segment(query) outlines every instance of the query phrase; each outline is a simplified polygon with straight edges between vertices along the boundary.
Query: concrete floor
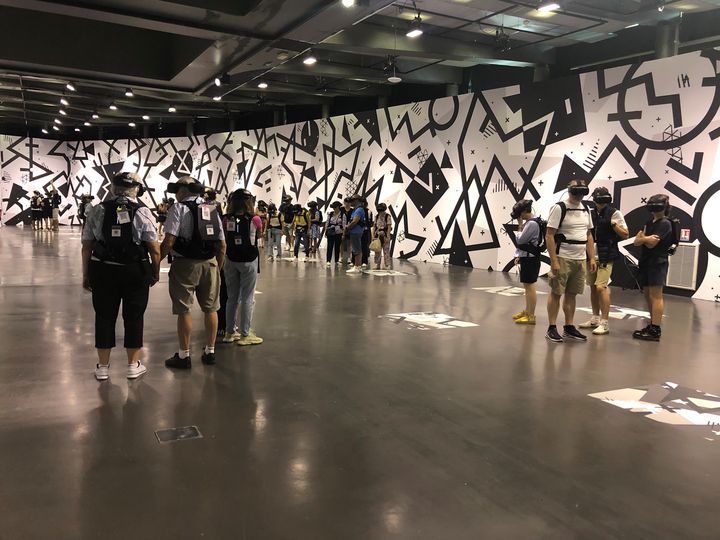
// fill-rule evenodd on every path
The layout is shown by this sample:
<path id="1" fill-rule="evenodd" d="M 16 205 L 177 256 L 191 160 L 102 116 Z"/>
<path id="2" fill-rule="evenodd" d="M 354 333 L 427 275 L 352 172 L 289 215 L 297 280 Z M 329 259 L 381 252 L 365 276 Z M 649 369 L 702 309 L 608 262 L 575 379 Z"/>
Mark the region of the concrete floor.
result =
<path id="1" fill-rule="evenodd" d="M 541 325 L 517 329 L 509 320 L 523 300 L 472 289 L 517 284 L 515 276 L 434 265 L 398 263 L 397 268 L 416 275 L 396 278 L 350 277 L 317 265 L 263 264 L 254 326 L 267 343 L 255 348 L 223 347 L 214 368 L 199 364 L 200 328 L 194 341 L 195 366 L 191 372 L 170 372 L 162 363 L 177 347 L 167 291 L 167 273 L 152 292 L 146 323 L 146 376 L 130 384 L 124 377 L 124 358 L 117 353 L 109 382 L 94 381 L 93 316 L 89 295 L 80 288 L 79 232 L 46 233 L 0 228 L 0 539 L 163 539 L 167 538 L 361 540 L 397 539 L 430 540 L 564 538 L 718 538 L 719 445 L 690 431 L 664 425 L 587 397 L 588 393 L 668 381 L 720 394 L 720 366 L 717 361 L 718 304 L 669 298 L 662 344 L 634 342 L 628 334 L 642 323 L 639 319 L 613 321 L 611 335 L 585 344 L 551 345 L 544 338 L 544 296 L 540 300 Z M 387 313 L 435 311 L 480 324 L 475 328 L 421 331 L 378 317 Z M 162 445 L 155 439 L 155 429 L 196 424 L 205 438 Z M 614 291 L 614 303 L 643 309 L 639 293 Z"/>

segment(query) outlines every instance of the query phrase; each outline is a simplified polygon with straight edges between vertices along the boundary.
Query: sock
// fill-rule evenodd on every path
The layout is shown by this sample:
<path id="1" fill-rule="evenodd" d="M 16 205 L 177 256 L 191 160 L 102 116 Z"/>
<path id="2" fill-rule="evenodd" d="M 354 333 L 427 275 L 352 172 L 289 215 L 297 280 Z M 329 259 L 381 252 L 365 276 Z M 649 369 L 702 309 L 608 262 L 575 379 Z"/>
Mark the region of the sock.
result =
<path id="1" fill-rule="evenodd" d="M 608 320 L 606 319 L 600 319 L 600 324 L 602 325 L 606 325 L 608 324 Z"/>
<path id="2" fill-rule="evenodd" d="M 205 354 L 214 354 L 215 350 L 215 347 L 205 346 L 204 351 Z"/>
<path id="3" fill-rule="evenodd" d="M 181 359 L 184 359 L 190 357 L 190 350 L 180 350 L 179 349 L 178 354 Z"/>

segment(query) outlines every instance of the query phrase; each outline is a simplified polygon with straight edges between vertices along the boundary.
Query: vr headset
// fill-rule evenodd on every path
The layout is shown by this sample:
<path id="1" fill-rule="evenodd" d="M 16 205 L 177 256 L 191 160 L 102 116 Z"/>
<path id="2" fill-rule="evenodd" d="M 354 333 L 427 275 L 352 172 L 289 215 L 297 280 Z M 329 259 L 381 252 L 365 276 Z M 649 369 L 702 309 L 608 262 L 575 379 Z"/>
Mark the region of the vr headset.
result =
<path id="1" fill-rule="evenodd" d="M 612 201 L 612 197 L 607 188 L 599 187 L 594 190 L 592 196 L 593 201 L 597 204 L 610 204 Z"/>
<path id="2" fill-rule="evenodd" d="M 193 181 L 191 183 L 185 182 L 174 182 L 168 183 L 166 191 L 169 193 L 177 194 L 181 188 L 186 188 L 191 194 L 198 195 L 203 195 L 206 187 L 197 180 L 191 177 L 185 177 L 190 179 Z"/>
<path id="3" fill-rule="evenodd" d="M 646 206 L 647 210 L 652 213 L 664 212 L 667 213 L 669 209 L 669 197 L 662 195 L 654 195 L 647 200 Z"/>
<path id="4" fill-rule="evenodd" d="M 377 205 L 376 210 L 378 213 L 383 212 L 387 210 L 387 206 L 385 203 L 381 203 Z"/>
<path id="5" fill-rule="evenodd" d="M 143 184 L 135 173 L 126 172 L 122 172 L 113 176 L 112 180 L 112 184 L 119 187 L 129 188 L 138 187 L 138 198 L 142 197 L 146 191 Z"/>
<path id="6" fill-rule="evenodd" d="M 521 200 L 514 205 L 511 212 L 511 219 L 518 219 L 523 213 L 531 211 L 532 207 L 533 201 L 529 200 Z"/>
<path id="7" fill-rule="evenodd" d="M 568 191 L 571 195 L 579 197 L 586 197 L 589 193 L 589 188 L 585 180 L 576 180 L 577 185 L 573 186 L 568 186 Z"/>

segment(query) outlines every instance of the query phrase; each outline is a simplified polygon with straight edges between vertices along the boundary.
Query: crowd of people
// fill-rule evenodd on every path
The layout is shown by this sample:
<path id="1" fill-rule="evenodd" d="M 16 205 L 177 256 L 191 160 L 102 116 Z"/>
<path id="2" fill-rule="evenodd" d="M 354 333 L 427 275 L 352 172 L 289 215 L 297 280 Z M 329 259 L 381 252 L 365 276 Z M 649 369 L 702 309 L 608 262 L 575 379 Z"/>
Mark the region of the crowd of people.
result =
<path id="1" fill-rule="evenodd" d="M 612 197 L 607 188 L 599 187 L 592 192 L 592 202 L 583 199 L 590 193 L 586 181 L 574 180 L 568 184 L 568 199 L 552 206 L 547 223 L 533 214 L 533 201 L 523 200 L 514 205 L 511 216 L 518 223 L 516 261 L 520 268 L 520 280 L 525 289 L 525 308 L 512 317 L 517 324 L 536 324 L 537 293 L 535 286 L 539 276 L 542 252 L 548 251 L 551 270 L 548 277 L 551 290 L 548 297 L 547 310 L 549 324 L 546 339 L 560 344 L 566 340 L 586 342 L 588 338 L 574 324 L 576 297 L 584 293 L 586 282 L 590 287 L 592 318 L 578 326 L 582 329 L 592 330 L 593 335 L 605 335 L 609 333 L 610 294 L 609 287 L 614 263 L 620 256 L 618 244 L 629 237 L 629 230 L 622 213 L 612 206 Z M 669 266 L 668 258 L 674 251 L 679 240 L 679 232 L 670 219 L 670 201 L 668 195 L 658 194 L 649 198 L 647 204 L 650 219 L 634 238 L 633 244 L 641 249 L 637 271 L 638 285 L 643 289 L 651 317 L 646 327 L 633 333 L 633 338 L 646 341 L 660 341 L 662 320 L 664 308 L 663 293 Z M 557 320 L 561 304 L 565 318 L 562 336 L 557 327 Z"/>
<path id="2" fill-rule="evenodd" d="M 44 195 L 38 191 L 34 191 L 30 200 L 31 204 L 31 224 L 33 230 L 49 230 L 58 231 L 59 227 L 60 207 L 63 198 L 54 187 L 50 192 Z"/>

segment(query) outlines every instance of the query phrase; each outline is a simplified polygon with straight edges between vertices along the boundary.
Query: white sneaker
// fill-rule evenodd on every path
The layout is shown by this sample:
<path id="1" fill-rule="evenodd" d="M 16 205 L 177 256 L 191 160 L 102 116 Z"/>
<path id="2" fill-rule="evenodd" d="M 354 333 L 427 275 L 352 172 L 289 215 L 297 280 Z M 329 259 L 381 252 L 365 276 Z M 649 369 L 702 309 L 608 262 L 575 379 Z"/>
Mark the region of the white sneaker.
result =
<path id="1" fill-rule="evenodd" d="M 267 259 L 267 261 L 272 261 L 274 260 L 273 256 L 268 256 Z"/>
<path id="2" fill-rule="evenodd" d="M 225 343 L 232 343 L 238 340 L 242 337 L 240 333 L 236 331 L 230 334 L 226 333 L 222 340 L 224 344 Z"/>
<path id="3" fill-rule="evenodd" d="M 292 260 L 292 262 L 297 262 L 298 260 L 298 258 L 297 257 L 293 257 Z"/>
<path id="4" fill-rule="evenodd" d="M 308 261 L 307 257 L 302 257 L 304 258 L 300 259 L 300 262 L 304 263 Z"/>
<path id="5" fill-rule="evenodd" d="M 335 263 L 336 268 L 337 267 L 341 267 L 342 266 L 342 262 L 339 261 Z"/>
<path id="6" fill-rule="evenodd" d="M 356 274 L 361 273 L 361 269 L 353 266 L 348 270 L 345 272 L 348 274 Z"/>
<path id="7" fill-rule="evenodd" d="M 579 328 L 586 329 L 593 328 L 597 328 L 600 324 L 600 318 L 596 316 L 592 316 L 591 319 L 579 325 Z"/>
<path id="8" fill-rule="evenodd" d="M 96 364 L 95 372 L 95 376 L 98 381 L 103 381 L 109 379 L 109 365 L 104 365 Z"/>
<path id="9" fill-rule="evenodd" d="M 127 378 L 133 380 L 131 379 L 136 379 L 142 375 L 147 372 L 147 368 L 140 362 L 137 362 L 137 364 L 132 364 L 128 365 L 127 372 Z"/>
<path id="10" fill-rule="evenodd" d="M 595 335 L 605 335 L 609 333 L 609 322 L 607 321 L 600 321 L 599 325 L 594 329 L 592 333 Z"/>
<path id="11" fill-rule="evenodd" d="M 330 268 L 332 266 L 331 263 L 332 262 L 327 262 L 326 265 L 327 268 Z"/>
<path id="12" fill-rule="evenodd" d="M 366 264 L 362 264 L 361 268 L 363 269 L 367 269 L 368 267 L 368 265 Z"/>

